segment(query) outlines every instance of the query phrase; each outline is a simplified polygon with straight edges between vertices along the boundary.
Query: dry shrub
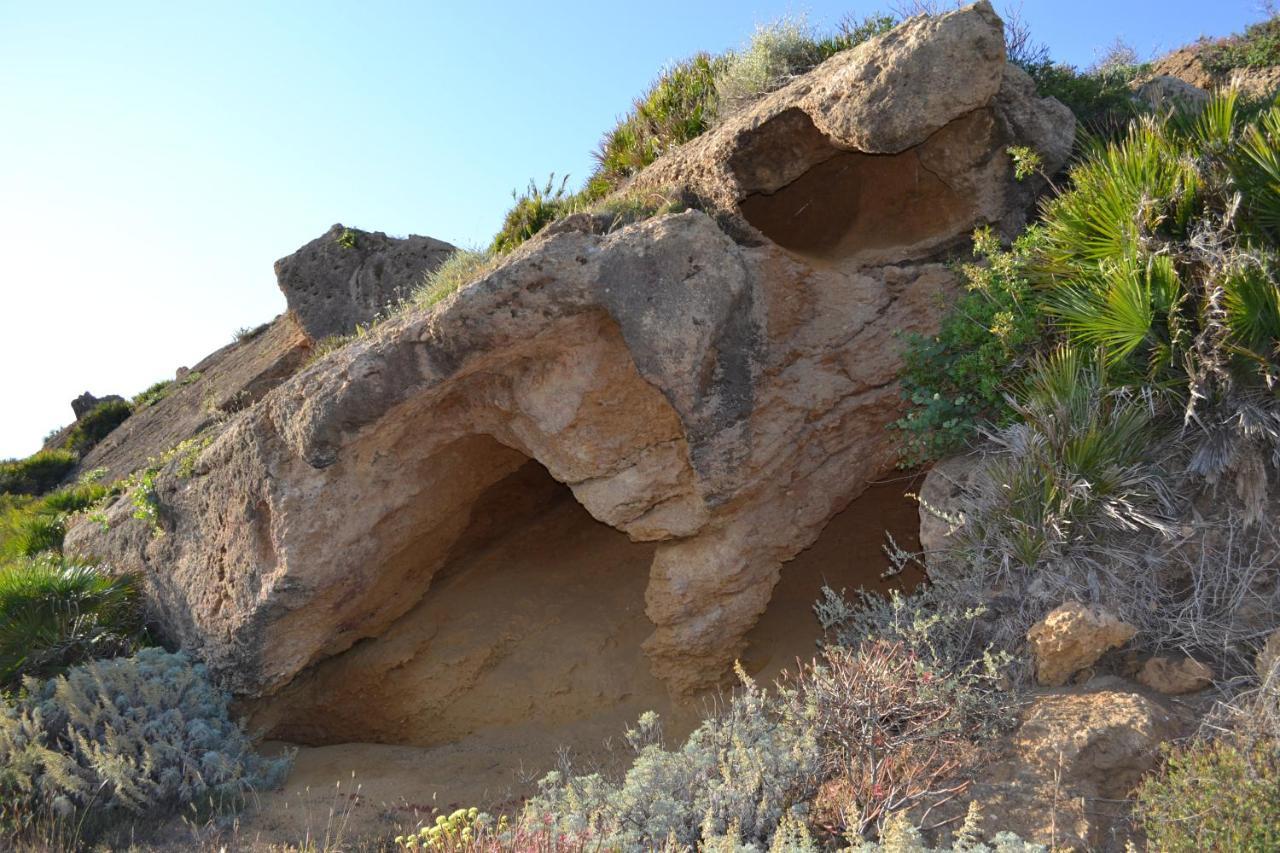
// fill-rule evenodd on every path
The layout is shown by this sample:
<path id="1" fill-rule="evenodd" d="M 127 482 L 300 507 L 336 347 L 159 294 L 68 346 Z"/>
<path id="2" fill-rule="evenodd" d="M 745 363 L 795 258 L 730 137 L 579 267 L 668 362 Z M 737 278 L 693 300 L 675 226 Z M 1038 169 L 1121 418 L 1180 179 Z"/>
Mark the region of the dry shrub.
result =
<path id="1" fill-rule="evenodd" d="M 931 664 L 900 641 L 875 640 L 862 643 L 858 648 L 827 646 L 819 660 L 795 678 L 796 690 L 782 692 L 796 705 L 791 715 L 811 720 L 818 746 L 818 770 L 822 781 L 814 804 L 817 822 L 833 834 L 855 838 L 880 827 L 890 814 L 912 808 L 926 821 L 930 810 L 962 793 L 968 785 L 961 772 L 982 759 L 985 742 L 1010 719 L 1006 699 L 995 687 L 996 669 L 979 660 L 954 672 Z"/>

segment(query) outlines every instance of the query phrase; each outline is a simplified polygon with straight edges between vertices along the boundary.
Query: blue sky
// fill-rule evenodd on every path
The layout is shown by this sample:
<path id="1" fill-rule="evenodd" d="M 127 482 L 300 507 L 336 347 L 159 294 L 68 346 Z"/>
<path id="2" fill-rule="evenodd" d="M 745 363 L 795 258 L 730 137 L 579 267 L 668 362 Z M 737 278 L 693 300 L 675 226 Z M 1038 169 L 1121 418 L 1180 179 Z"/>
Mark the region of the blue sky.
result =
<path id="1" fill-rule="evenodd" d="M 799 12 L 819 27 L 888 5 L 871 2 L 736 0 L 631 3 L 71 2 L 0 2 L 0 366 L 0 458 L 37 450 L 43 434 L 71 419 L 70 399 L 83 391 L 130 395 L 230 341 L 235 329 L 268 320 L 284 308 L 271 263 L 337 222 L 395 234 L 422 233 L 467 246 L 485 242 L 499 224 L 514 188 L 553 172 L 585 178 L 594 144 L 664 64 L 703 49 L 717 51 L 742 43 L 757 24 Z M 1084 66 L 1118 36 L 1148 56 L 1205 35 L 1227 34 L 1260 17 L 1256 0 L 1025 0 L 1022 14 L 1057 59 Z"/>

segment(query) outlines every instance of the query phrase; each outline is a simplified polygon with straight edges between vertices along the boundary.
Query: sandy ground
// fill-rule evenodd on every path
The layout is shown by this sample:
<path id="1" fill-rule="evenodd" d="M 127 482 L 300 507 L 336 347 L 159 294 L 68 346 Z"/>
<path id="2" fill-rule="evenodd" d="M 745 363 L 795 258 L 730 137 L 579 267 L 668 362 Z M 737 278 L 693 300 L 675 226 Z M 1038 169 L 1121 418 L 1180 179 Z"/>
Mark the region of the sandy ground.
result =
<path id="1" fill-rule="evenodd" d="M 364 717 L 379 740 L 393 740 L 399 732 L 425 746 L 354 742 L 299 747 L 293 771 L 282 790 L 266 794 L 245 817 L 238 833 L 243 842 L 299 842 L 305 839 L 389 837 L 412 828 L 436 812 L 474 804 L 494 811 L 514 807 L 535 790 L 535 781 L 569 755 L 577 770 L 617 769 L 631 756 L 621 735 L 642 711 L 652 708 L 662 714 L 669 742 L 679 740 L 697 723 L 699 707 L 675 707 L 645 666 L 637 645 L 651 629 L 643 614 L 643 589 L 652 546 L 638 545 L 593 520 L 573 501 L 553 501 L 445 577 L 410 616 L 350 660 L 319 672 L 310 685 L 292 698 L 311 731 L 323 731 L 330 716 L 337 734 L 356 731 Z M 874 486 L 829 523 L 818 541 L 786 566 L 766 613 L 751 633 L 742 665 L 758 680 L 766 683 L 814 654 L 819 632 L 812 608 L 824 583 L 836 589 L 885 588 L 914 584 L 918 575 L 881 579 L 889 564 L 881 548 L 888 529 L 903 548 L 916 548 L 917 505 L 905 495 L 916 483 L 904 477 Z M 503 615 L 486 617 L 504 636 L 500 643 L 476 645 L 477 624 L 453 625 L 450 620 L 476 620 L 476 601 L 492 602 Z M 416 700 L 435 680 L 455 686 L 459 695 Z M 452 649 L 451 665 L 444 670 L 428 661 Z M 435 643 L 433 656 L 420 654 Z M 387 729 L 401 719 L 402 729 Z"/>

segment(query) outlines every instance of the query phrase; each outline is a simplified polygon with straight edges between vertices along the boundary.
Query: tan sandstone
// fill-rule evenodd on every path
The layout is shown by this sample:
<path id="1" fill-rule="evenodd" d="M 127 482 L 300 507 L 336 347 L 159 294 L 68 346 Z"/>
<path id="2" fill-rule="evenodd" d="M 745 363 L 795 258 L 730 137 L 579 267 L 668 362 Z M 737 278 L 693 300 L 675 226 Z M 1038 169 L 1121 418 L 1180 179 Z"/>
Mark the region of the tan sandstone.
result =
<path id="1" fill-rule="evenodd" d="M 955 810 L 958 817 L 967 801 L 977 801 L 983 809 L 985 827 L 989 832 L 1012 831 L 1024 839 L 1058 850 L 1124 851 L 1133 831 L 1127 802 L 1140 778 L 1159 764 L 1160 744 L 1183 733 L 1186 723 L 1157 702 L 1135 691 L 1131 684 L 1114 677 L 1102 677 L 1082 687 L 1063 688 L 1030 696 L 1017 727 L 992 761 L 975 771 L 976 780 Z"/>
<path id="2" fill-rule="evenodd" d="M 1146 661 L 1137 675 L 1137 681 L 1146 687 L 1168 695 L 1179 695 L 1198 692 L 1210 686 L 1213 680 L 1213 670 L 1205 664 L 1188 657 L 1155 656 Z"/>
<path id="3" fill-rule="evenodd" d="M 569 643 L 623 644 L 677 697 L 719 685 L 767 605 L 786 563 L 815 541 L 825 524 L 895 463 L 895 438 L 884 427 L 901 413 L 899 332 L 933 332 L 957 284 L 946 262 L 979 224 L 1016 228 L 1031 208 L 1035 186 L 1014 181 L 1007 146 L 1033 143 L 1054 170 L 1069 152 L 1074 122 L 1061 103 L 1036 98 L 1025 75 L 1004 61 L 1001 22 L 986 2 L 939 18 L 917 20 L 830 61 L 642 173 L 637 184 L 681 185 L 714 202 L 713 216 L 695 209 L 610 231 L 586 216 L 564 220 L 433 310 L 409 310 L 306 368 L 218 427 L 187 478 L 172 465 L 157 480 L 162 536 L 132 518 L 127 499 L 109 510 L 109 530 L 83 523 L 68 532 L 67 548 L 144 574 L 153 619 L 164 636 L 197 652 L 233 692 L 316 743 L 361 737 L 359 714 L 325 714 L 323 685 L 343 685 L 368 660 L 413 662 L 409 693 L 448 683 L 450 705 L 498 714 L 468 690 L 496 668 L 519 676 L 519 637 L 562 630 Z M 571 526 L 484 564 L 507 503 L 538 503 L 524 477 L 531 462 L 600 523 L 647 552 L 617 548 L 616 582 L 597 575 L 615 565 L 607 559 L 572 585 L 539 568 L 586 529 Z M 554 697 L 561 684 L 517 682 L 502 700 L 566 718 L 623 700 L 625 679 L 599 685 L 587 669 L 564 676 L 586 705 Z M 443 605 L 480 564 L 521 574 L 513 595 L 492 594 L 490 610 L 467 620 Z M 619 596 L 647 618 L 648 637 L 608 629 L 609 617 L 590 608 Z M 428 722 L 401 730 L 390 724 L 369 738 L 431 742 L 458 734 Z M 563 606 L 528 613 L 518 591 L 540 587 L 560 593 Z"/>
<path id="4" fill-rule="evenodd" d="M 1027 635 L 1035 665 L 1036 679 L 1042 686 L 1064 686 L 1074 673 L 1091 666 L 1109 649 L 1118 647 L 1129 641 L 1137 630 L 1101 607 L 1086 605 L 1076 601 L 1070 601 L 1053 610 L 1031 628 Z"/>

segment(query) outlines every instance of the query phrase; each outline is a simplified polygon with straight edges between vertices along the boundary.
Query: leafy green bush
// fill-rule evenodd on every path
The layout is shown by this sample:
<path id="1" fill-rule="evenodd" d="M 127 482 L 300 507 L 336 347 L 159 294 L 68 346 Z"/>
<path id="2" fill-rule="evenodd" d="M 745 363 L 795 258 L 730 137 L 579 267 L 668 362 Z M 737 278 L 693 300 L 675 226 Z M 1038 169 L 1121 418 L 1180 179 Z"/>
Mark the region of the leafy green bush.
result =
<path id="1" fill-rule="evenodd" d="M 92 566 L 71 565 L 54 556 L 12 560 L 0 566 L 0 690 L 14 690 L 25 676 L 48 677 L 70 666 L 93 658 L 108 657 L 131 651 L 139 641 L 142 624 L 136 579 L 129 575 L 111 576 Z"/>
<path id="2" fill-rule="evenodd" d="M 132 657 L 87 663 L 43 683 L 27 680 L 27 693 L 13 705 L 0 705 L 0 788 L 10 819 L 51 814 L 80 815 L 91 832 L 108 828 L 114 822 L 142 816 L 158 816 L 184 809 L 220 809 L 238 806 L 249 791 L 277 786 L 289 766 L 289 757 L 269 761 L 255 754 L 248 736 L 229 719 L 229 696 L 211 685 L 203 666 L 159 649 L 145 649 Z"/>
<path id="3" fill-rule="evenodd" d="M 1032 228 L 1008 251 L 1003 250 L 987 228 L 974 233 L 974 252 L 983 261 L 959 267 L 968 289 L 947 314 L 936 336 L 911 335 L 906 337 L 905 363 L 901 381 L 904 396 L 911 404 L 907 414 L 893 425 L 903 433 L 902 465 L 912 466 L 943 457 L 957 450 L 975 436 L 981 423 L 1005 425 L 1014 414 L 1006 399 L 1010 379 L 1027 364 L 1030 354 L 1045 343 L 1047 332 L 1041 319 L 1039 302 L 1022 269 L 1039 244 L 1040 233 Z"/>
<path id="4" fill-rule="evenodd" d="M 76 455 L 69 450 L 56 449 L 41 451 L 25 459 L 0 461 L 0 493 L 40 495 L 57 486 L 75 466 L 78 460 Z"/>
<path id="5" fill-rule="evenodd" d="M 121 400 L 106 400 L 78 419 L 66 441 L 66 448 L 80 456 L 88 452 L 132 414 L 133 408 L 129 402 Z"/>
<path id="6" fill-rule="evenodd" d="M 519 194 L 513 190 L 512 194 L 515 204 L 506 214 L 502 228 L 495 236 L 489 250 L 491 254 L 501 254 L 513 250 L 553 222 L 573 209 L 576 199 L 566 193 L 567 175 L 556 188 L 554 172 L 541 187 L 531 180 L 525 193 Z"/>
<path id="7" fill-rule="evenodd" d="M 1199 112 L 1136 121 L 1121 141 L 1094 147 L 1072 171 L 1072 188 L 1045 206 L 1042 244 L 1031 270 L 1045 306 L 1070 339 L 1084 349 L 1098 349 L 1114 384 L 1143 384 L 1166 389 L 1183 404 L 1197 444 L 1191 467 L 1208 479 L 1236 471 L 1237 489 L 1256 515 L 1260 510 L 1266 475 L 1247 459 L 1280 451 L 1280 402 L 1271 390 L 1280 371 L 1280 300 L 1277 296 L 1278 242 L 1280 233 L 1280 106 L 1252 116 L 1228 93 L 1215 98 Z"/>
<path id="8" fill-rule="evenodd" d="M 1259 851 L 1280 849 L 1280 743 L 1272 739 L 1246 739 L 1233 737 L 1215 741 L 1198 740 L 1187 747 L 1169 752 L 1163 772 L 1146 780 L 1138 790 L 1138 809 L 1152 849 L 1177 853 L 1195 853 L 1212 850 Z"/>
<path id="9" fill-rule="evenodd" d="M 1072 66 L 1043 59 L 1022 66 L 1035 82 L 1038 94 L 1043 97 L 1054 97 L 1070 108 L 1083 129 L 1092 134 L 1109 138 L 1120 132 L 1140 110 L 1131 88 L 1135 81 L 1149 74 L 1150 64 L 1114 64 L 1091 70 L 1081 71 Z"/>
<path id="10" fill-rule="evenodd" d="M 1215 41 L 1203 42 L 1197 57 L 1205 69 L 1215 76 L 1224 77 L 1234 70 L 1241 68 L 1268 67 L 1280 65 L 1280 15 L 1274 14 L 1267 19 L 1249 26 L 1244 33 Z"/>

